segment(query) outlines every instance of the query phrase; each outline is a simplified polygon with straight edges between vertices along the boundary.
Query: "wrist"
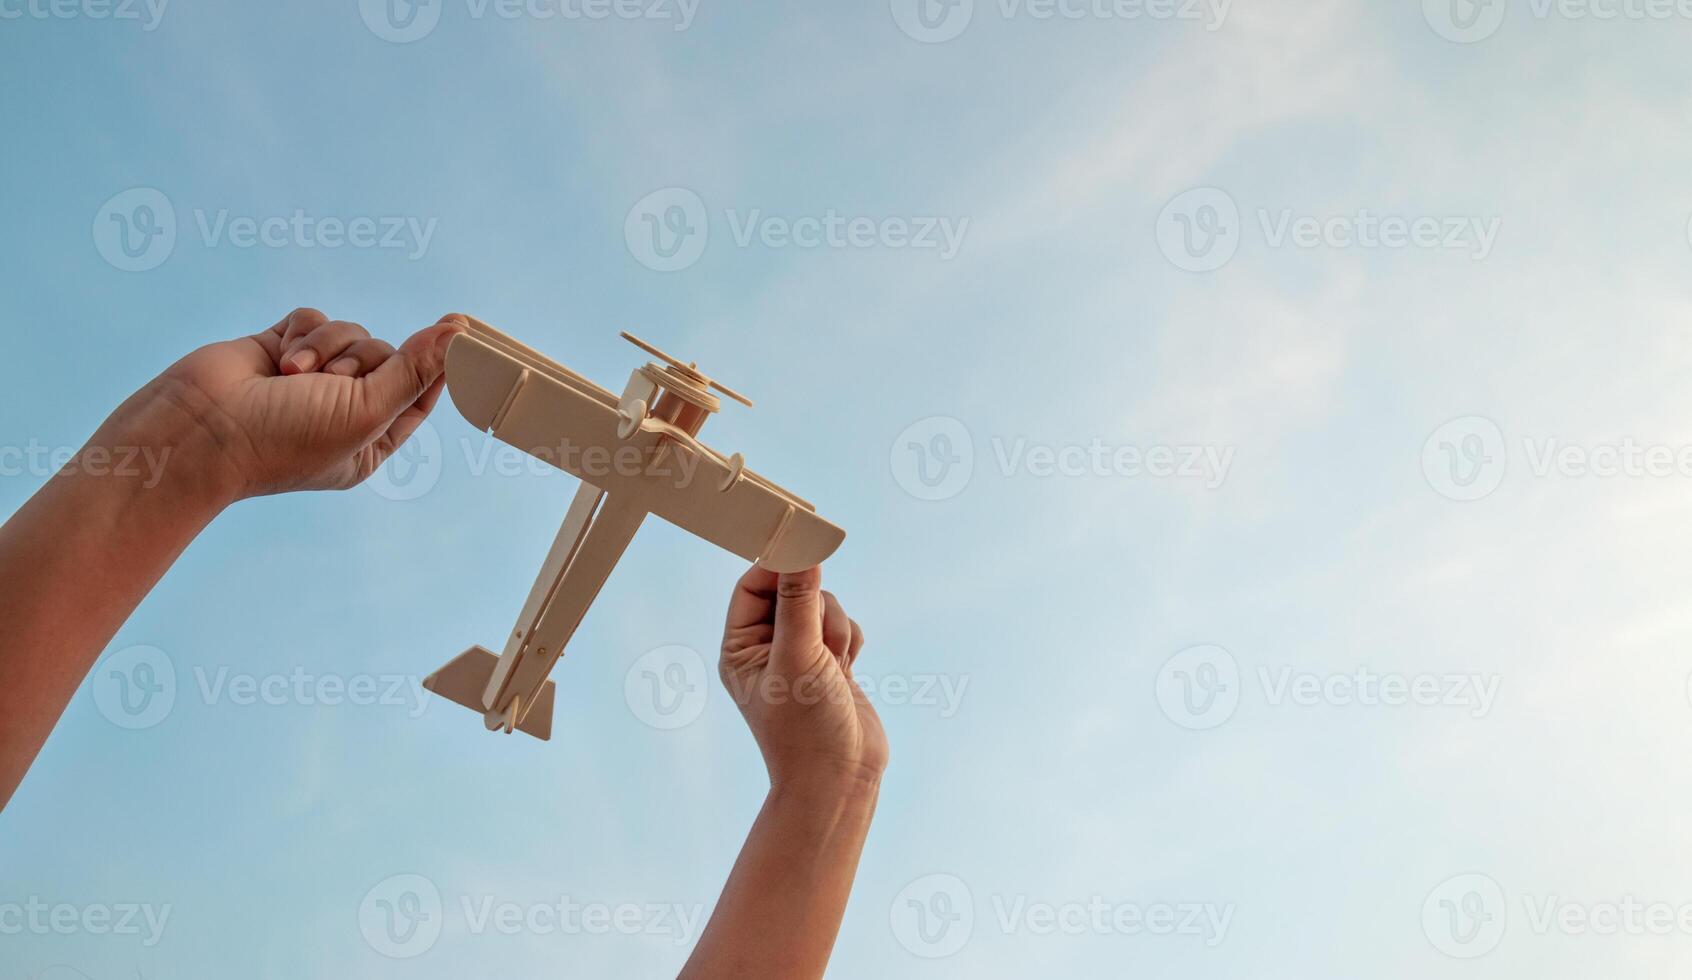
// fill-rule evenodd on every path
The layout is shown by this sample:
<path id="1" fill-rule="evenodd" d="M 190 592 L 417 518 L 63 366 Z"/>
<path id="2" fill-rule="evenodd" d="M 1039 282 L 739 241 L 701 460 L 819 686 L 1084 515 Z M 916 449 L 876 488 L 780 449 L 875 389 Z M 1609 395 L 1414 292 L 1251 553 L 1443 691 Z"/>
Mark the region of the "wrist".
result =
<path id="1" fill-rule="evenodd" d="M 789 798 L 810 801 L 830 800 L 849 801 L 868 801 L 872 804 L 878 796 L 882 777 L 881 768 L 860 763 L 831 762 L 805 765 L 790 771 L 772 772 L 770 798 Z"/>
<path id="2" fill-rule="evenodd" d="M 208 521 L 243 495 L 243 485 L 230 458 L 231 434 L 221 433 L 209 417 L 211 402 L 195 387 L 173 379 L 161 378 L 151 382 L 117 408 L 83 448 L 71 466 L 75 474 L 117 482 L 129 491 L 169 502 L 172 510 L 198 512 Z"/>

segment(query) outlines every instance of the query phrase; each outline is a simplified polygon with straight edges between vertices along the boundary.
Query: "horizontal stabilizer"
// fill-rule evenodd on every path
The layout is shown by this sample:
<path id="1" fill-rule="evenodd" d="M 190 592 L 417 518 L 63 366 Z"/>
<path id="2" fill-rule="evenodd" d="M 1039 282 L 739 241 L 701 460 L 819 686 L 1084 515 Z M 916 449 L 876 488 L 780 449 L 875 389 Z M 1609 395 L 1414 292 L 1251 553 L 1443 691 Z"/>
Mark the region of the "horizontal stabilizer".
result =
<path id="1" fill-rule="evenodd" d="M 487 649 L 477 646 L 466 651 L 426 678 L 422 684 L 425 689 L 483 715 L 486 722 L 489 713 L 483 702 L 483 693 L 500 658 Z M 541 688 L 536 702 L 516 724 L 515 729 L 542 740 L 549 740 L 551 728 L 556 683 L 548 679 Z M 502 727 L 496 720 L 487 723 L 490 729 Z"/>

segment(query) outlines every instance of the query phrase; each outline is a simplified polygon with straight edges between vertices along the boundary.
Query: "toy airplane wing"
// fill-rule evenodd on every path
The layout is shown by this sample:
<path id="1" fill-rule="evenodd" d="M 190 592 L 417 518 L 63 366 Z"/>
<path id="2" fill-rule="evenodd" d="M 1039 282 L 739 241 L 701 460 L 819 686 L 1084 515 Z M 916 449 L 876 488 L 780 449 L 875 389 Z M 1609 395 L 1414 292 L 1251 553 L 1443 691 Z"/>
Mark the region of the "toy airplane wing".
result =
<path id="1" fill-rule="evenodd" d="M 503 655 L 475 646 L 426 679 L 424 687 L 484 714 L 487 727 L 549 738 L 554 687 L 547 674 L 647 513 L 654 514 L 735 554 L 781 573 L 818 565 L 839 547 L 845 532 L 818 516 L 809 503 L 747 468 L 739 454 L 726 457 L 697 441 L 698 428 L 721 406 L 712 389 L 750 405 L 745 398 L 636 338 L 624 336 L 663 361 L 636 368 L 621 398 L 476 320 L 468 333 L 455 337 L 447 356 L 447 387 L 458 410 L 476 427 L 583 480 Z"/>
<path id="2" fill-rule="evenodd" d="M 631 503 L 741 557 L 782 573 L 817 565 L 839 547 L 845 532 L 817 516 L 809 503 L 701 445 L 688 433 L 654 417 L 623 435 L 629 413 L 618 414 L 638 401 L 643 411 L 656 385 L 639 370 L 631 382 L 645 393 L 621 399 L 559 366 L 520 356 L 475 333 L 454 338 L 447 360 L 448 389 L 455 405 L 472 425 L 597 487 L 613 497 Z M 656 451 L 667 442 L 679 444 L 680 451 L 660 455 Z"/>

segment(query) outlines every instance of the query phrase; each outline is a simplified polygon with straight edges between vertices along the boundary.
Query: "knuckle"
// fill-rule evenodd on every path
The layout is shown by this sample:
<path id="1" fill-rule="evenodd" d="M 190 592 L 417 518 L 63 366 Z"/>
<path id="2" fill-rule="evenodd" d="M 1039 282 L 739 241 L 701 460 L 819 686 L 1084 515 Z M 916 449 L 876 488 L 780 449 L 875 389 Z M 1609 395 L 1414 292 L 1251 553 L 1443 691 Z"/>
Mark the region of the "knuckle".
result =
<path id="1" fill-rule="evenodd" d="M 802 599 L 816 596 L 819 592 L 812 584 L 800 581 L 785 580 L 778 583 L 777 590 L 778 597 L 784 599 Z"/>

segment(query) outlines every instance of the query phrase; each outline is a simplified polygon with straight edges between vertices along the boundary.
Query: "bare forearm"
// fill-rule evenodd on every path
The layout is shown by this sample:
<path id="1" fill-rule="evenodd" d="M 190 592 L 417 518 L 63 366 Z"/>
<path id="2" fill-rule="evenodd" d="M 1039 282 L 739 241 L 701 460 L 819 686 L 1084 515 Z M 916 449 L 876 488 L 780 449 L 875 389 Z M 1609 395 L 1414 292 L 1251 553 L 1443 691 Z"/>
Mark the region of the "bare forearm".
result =
<path id="1" fill-rule="evenodd" d="M 213 449 L 184 408 L 152 388 L 127 402 L 91 439 L 83 451 L 0 528 L 0 808 L 10 798 L 95 659 L 155 583 L 226 502 L 214 470 L 207 466 Z"/>
<path id="2" fill-rule="evenodd" d="M 750 833 L 703 936 L 682 973 L 684 980 L 756 977 L 803 978 L 823 976 L 842 918 L 879 792 L 879 778 L 857 777 L 788 784 L 773 788 Z"/>

